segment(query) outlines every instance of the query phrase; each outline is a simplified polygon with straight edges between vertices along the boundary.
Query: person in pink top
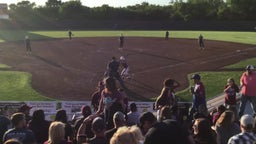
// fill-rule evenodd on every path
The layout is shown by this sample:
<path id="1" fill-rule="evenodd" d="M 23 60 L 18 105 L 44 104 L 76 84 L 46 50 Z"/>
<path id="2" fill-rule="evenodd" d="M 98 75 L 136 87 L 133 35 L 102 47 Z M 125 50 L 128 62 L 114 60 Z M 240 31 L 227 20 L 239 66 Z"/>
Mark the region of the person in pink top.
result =
<path id="1" fill-rule="evenodd" d="M 254 70 L 254 66 L 252 65 L 248 65 L 246 68 L 246 70 L 242 75 L 240 79 L 241 91 L 242 95 L 241 100 L 239 111 L 239 116 L 241 117 L 243 114 L 245 107 L 247 101 L 250 101 L 253 107 L 254 113 L 256 110 L 256 88 L 255 90 L 256 82 L 256 72 Z"/>

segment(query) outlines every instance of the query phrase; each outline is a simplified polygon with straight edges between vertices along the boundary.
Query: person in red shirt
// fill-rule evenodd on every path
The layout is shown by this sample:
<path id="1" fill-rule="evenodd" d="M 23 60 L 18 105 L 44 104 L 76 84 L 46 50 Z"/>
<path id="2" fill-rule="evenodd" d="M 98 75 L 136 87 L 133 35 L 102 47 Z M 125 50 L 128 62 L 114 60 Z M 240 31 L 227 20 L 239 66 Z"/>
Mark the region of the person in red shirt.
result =
<path id="1" fill-rule="evenodd" d="M 224 100 L 225 106 L 233 107 L 236 107 L 237 102 L 236 99 L 236 93 L 240 92 L 239 91 L 239 89 L 235 82 L 233 78 L 229 78 L 227 81 L 227 85 L 225 86 L 224 91 L 226 95 L 225 96 L 225 102 Z"/>
<path id="2" fill-rule="evenodd" d="M 239 111 L 239 116 L 241 117 L 243 114 L 246 104 L 247 101 L 250 101 L 253 107 L 254 112 L 255 114 L 256 108 L 256 88 L 255 90 L 256 82 L 256 72 L 254 70 L 254 66 L 252 65 L 248 65 L 246 68 L 246 70 L 242 75 L 240 79 L 241 92 L 242 94 L 240 106 Z"/>
<path id="3" fill-rule="evenodd" d="M 206 107 L 206 101 L 205 88 L 202 82 L 201 81 L 201 76 L 198 74 L 193 74 L 191 78 L 194 82 L 194 86 L 191 87 L 191 91 L 193 98 L 192 103 L 192 107 L 190 111 L 189 117 L 190 117 L 191 120 L 192 118 L 194 113 L 197 112 L 200 105 L 205 105 Z"/>

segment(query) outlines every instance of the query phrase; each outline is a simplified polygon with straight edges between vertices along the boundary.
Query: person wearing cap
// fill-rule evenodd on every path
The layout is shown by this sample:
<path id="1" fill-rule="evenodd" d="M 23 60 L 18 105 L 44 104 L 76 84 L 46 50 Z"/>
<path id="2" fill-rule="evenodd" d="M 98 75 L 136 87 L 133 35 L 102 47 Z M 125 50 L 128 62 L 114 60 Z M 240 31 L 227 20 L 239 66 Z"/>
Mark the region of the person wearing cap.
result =
<path id="1" fill-rule="evenodd" d="M 29 106 L 26 104 L 22 104 L 19 109 L 18 112 L 24 113 L 25 115 L 26 122 L 28 125 L 29 121 L 33 120 L 32 119 L 32 116 L 30 116 L 30 111 L 32 107 L 33 106 Z"/>
<path id="2" fill-rule="evenodd" d="M 111 61 L 109 62 L 107 67 L 108 71 L 108 76 L 114 78 L 119 81 L 120 84 L 123 88 L 127 88 L 124 86 L 124 83 L 118 71 L 120 66 L 120 63 L 115 59 L 117 58 L 113 56 Z"/>
<path id="3" fill-rule="evenodd" d="M 256 72 L 254 70 L 254 66 L 252 65 L 248 65 L 246 68 L 246 70 L 242 75 L 240 79 L 241 95 L 242 93 L 241 101 L 239 109 L 239 116 L 241 117 L 243 114 L 246 104 L 247 101 L 251 102 L 251 103 L 253 107 L 254 113 L 256 112 L 256 88 L 255 90 L 256 82 Z"/>
<path id="4" fill-rule="evenodd" d="M 11 117 L 11 122 L 13 126 L 14 127 L 5 132 L 4 136 L 3 137 L 3 142 L 8 141 L 6 140 L 12 139 L 14 138 L 19 140 L 20 141 L 24 144 L 36 144 L 36 140 L 33 131 L 30 130 L 26 128 L 26 124 L 25 115 L 23 113 L 17 112 L 19 113 L 14 113 Z"/>
<path id="5" fill-rule="evenodd" d="M 193 98 L 192 103 L 192 107 L 190 111 L 190 118 L 192 118 L 193 114 L 198 111 L 198 109 L 200 105 L 204 105 L 206 106 L 205 89 L 203 83 L 201 81 L 201 76 L 198 74 L 193 74 L 191 78 L 194 82 L 194 86 L 192 88 L 191 86 L 191 91 Z"/>
<path id="6" fill-rule="evenodd" d="M 253 127 L 254 129 L 255 124 L 253 116 L 246 114 L 242 116 L 240 120 L 240 125 L 241 133 L 238 134 L 233 136 L 228 140 L 228 144 L 255 144 L 256 142 L 256 136 L 253 132 Z"/>

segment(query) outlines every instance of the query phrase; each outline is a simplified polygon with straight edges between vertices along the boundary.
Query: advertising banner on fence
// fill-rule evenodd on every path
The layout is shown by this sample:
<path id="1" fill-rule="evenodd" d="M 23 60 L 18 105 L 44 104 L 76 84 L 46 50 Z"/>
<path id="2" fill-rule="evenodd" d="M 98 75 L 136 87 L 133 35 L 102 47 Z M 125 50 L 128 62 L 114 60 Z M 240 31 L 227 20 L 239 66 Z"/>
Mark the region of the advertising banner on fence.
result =
<path id="1" fill-rule="evenodd" d="M 24 102 L 12 101 L 6 101 L 4 102 L 0 102 L 0 106 L 1 112 L 5 114 L 6 116 L 10 117 L 13 113 L 17 112 L 19 108 L 22 104 L 26 104 L 32 107 L 30 111 L 30 115 L 32 116 L 33 112 L 36 110 L 40 109 L 44 110 L 45 114 L 45 119 L 50 120 L 54 120 L 57 110 L 62 109 L 66 110 L 67 116 L 68 116 L 68 120 L 71 121 L 73 116 L 77 117 L 81 116 L 81 107 L 84 105 L 92 106 L 90 101 L 28 101 Z M 134 102 L 137 106 L 138 112 L 142 112 L 141 113 L 149 111 L 154 112 L 153 106 L 153 102 Z M 134 101 L 130 101 L 129 104 L 133 102 Z"/>

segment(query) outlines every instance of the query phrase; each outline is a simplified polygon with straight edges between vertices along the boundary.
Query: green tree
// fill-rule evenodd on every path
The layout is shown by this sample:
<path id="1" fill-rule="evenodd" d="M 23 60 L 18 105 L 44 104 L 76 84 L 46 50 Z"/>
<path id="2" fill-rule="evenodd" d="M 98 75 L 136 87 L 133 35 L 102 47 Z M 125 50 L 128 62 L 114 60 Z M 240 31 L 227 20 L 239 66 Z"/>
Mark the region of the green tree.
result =
<path id="1" fill-rule="evenodd" d="M 42 15 L 52 19 L 58 19 L 60 17 L 59 14 L 59 10 L 62 4 L 61 0 L 49 0 L 45 3 L 45 7 L 43 7 L 38 10 Z"/>
<path id="2" fill-rule="evenodd" d="M 55 7 L 59 8 L 62 4 L 61 0 L 47 0 L 47 2 L 45 4 L 46 7 Z"/>
<path id="3" fill-rule="evenodd" d="M 66 2 L 62 4 L 59 10 L 61 17 L 65 19 L 65 18 L 68 19 L 78 19 L 83 18 L 83 8 L 82 4 L 80 0 L 72 0 L 67 2 Z"/>
<path id="4" fill-rule="evenodd" d="M 110 5 L 103 4 L 105 5 L 103 5 L 100 7 L 96 7 L 95 10 L 96 14 L 95 12 L 96 15 L 94 15 L 98 18 L 103 19 L 111 19 L 114 14 L 115 16 L 114 12 L 114 8 L 109 6 Z"/>
<path id="5" fill-rule="evenodd" d="M 233 19 L 233 15 L 231 11 L 231 9 L 227 3 L 223 3 L 225 4 L 220 5 L 218 8 L 217 16 L 219 20 L 232 20 Z"/>
<path id="6" fill-rule="evenodd" d="M 175 2 L 173 5 L 173 11 L 175 11 L 171 14 L 171 18 L 177 20 L 182 20 L 187 21 L 191 19 L 191 15 L 190 13 L 192 9 L 191 5 L 189 3 L 179 2 Z"/>
<path id="7" fill-rule="evenodd" d="M 237 16 L 237 19 L 244 20 L 255 20 L 256 18 L 255 19 L 256 7 L 256 1 L 254 0 L 231 0 L 231 9 L 232 13 Z"/>
<path id="8" fill-rule="evenodd" d="M 132 6 L 127 7 L 129 10 L 135 12 L 136 14 L 135 18 L 138 19 L 143 20 L 158 20 L 169 19 L 170 15 L 170 13 L 172 10 L 173 9 L 169 6 L 164 6 L 152 5 L 146 2 L 143 2 L 143 3 Z"/>
<path id="9" fill-rule="evenodd" d="M 9 5 L 9 9 L 10 15 L 11 17 L 18 20 L 22 20 L 23 19 L 24 21 L 30 19 L 35 16 L 34 15 L 33 10 L 36 5 L 34 2 L 32 3 L 29 1 L 23 1 L 19 2 L 17 4 L 13 4 Z"/>

